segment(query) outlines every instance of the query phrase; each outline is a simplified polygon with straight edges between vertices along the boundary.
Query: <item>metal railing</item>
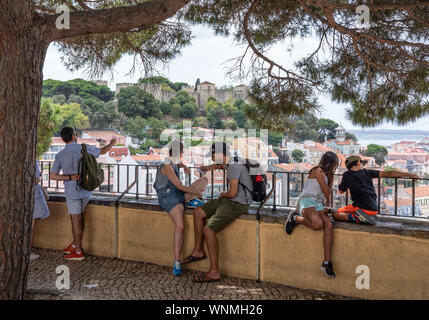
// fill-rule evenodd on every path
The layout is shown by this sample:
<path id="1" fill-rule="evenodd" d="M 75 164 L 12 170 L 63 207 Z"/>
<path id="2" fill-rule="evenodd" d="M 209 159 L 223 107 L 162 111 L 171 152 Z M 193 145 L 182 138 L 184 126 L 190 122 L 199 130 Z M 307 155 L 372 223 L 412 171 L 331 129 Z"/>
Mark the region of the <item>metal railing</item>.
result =
<path id="1" fill-rule="evenodd" d="M 429 179 L 389 178 L 377 178 L 373 180 L 377 196 L 379 214 L 387 215 L 429 218 L 429 196 L 423 205 L 416 202 L 416 185 L 429 185 Z M 126 196 L 138 199 L 150 199 L 155 200 L 157 196 L 153 185 L 160 165 L 109 164 L 100 164 L 105 172 L 105 182 L 94 192 L 100 194 L 109 194 L 118 195 L 125 192 Z M 275 187 L 265 206 L 275 212 L 279 209 L 287 209 L 294 208 L 309 172 L 298 172 L 279 170 L 268 170 L 269 186 L 267 194 Z M 212 171 L 207 173 L 209 182 L 207 191 L 203 195 L 203 199 L 208 200 L 215 198 L 221 191 L 225 191 L 228 187 L 225 171 L 219 170 L 216 172 Z M 50 180 L 49 175 L 53 162 L 40 161 L 41 169 L 41 185 L 51 191 L 60 191 L 64 189 L 63 182 Z M 344 195 L 338 194 L 338 185 L 342 174 L 336 174 L 332 194 L 332 205 L 337 208 L 348 204 L 352 201 L 348 192 Z M 181 168 L 181 180 L 183 184 L 189 185 L 199 177 L 196 172 L 186 175 Z M 399 190 L 405 187 L 412 191 L 408 198 L 404 190 Z M 135 183 L 130 189 L 130 181 Z M 191 170 L 196 168 L 190 166 Z"/>

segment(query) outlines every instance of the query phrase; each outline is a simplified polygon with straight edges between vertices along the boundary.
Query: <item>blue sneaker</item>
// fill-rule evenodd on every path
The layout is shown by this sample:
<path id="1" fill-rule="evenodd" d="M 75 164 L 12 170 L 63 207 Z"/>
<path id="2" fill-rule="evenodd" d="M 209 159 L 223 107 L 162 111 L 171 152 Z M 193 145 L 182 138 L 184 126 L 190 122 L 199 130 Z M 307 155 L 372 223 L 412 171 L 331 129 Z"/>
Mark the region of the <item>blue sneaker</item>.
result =
<path id="1" fill-rule="evenodd" d="M 201 199 L 197 198 L 195 198 L 191 200 L 186 204 L 187 209 L 188 208 L 196 208 L 204 204 L 204 203 Z"/>
<path id="2" fill-rule="evenodd" d="M 174 265 L 173 266 L 173 274 L 176 276 L 180 276 L 182 273 L 181 265 L 180 261 L 175 261 Z"/>

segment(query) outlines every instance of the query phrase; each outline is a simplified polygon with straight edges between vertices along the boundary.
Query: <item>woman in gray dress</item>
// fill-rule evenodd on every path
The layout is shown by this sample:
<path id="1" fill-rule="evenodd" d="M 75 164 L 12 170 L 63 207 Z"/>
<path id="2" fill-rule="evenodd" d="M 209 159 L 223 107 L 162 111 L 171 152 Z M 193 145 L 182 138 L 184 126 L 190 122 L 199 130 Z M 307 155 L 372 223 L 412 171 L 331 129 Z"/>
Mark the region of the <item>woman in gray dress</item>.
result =
<path id="1" fill-rule="evenodd" d="M 43 193 L 42 186 L 38 183 L 40 183 L 41 172 L 40 170 L 39 163 L 36 159 L 36 178 L 34 192 L 34 205 L 33 216 L 32 229 L 30 243 L 30 251 L 32 248 L 33 239 L 34 235 L 34 231 L 38 220 L 44 219 L 49 217 L 50 213 Z M 36 253 L 31 252 L 30 256 L 30 260 L 34 260 L 40 257 Z"/>

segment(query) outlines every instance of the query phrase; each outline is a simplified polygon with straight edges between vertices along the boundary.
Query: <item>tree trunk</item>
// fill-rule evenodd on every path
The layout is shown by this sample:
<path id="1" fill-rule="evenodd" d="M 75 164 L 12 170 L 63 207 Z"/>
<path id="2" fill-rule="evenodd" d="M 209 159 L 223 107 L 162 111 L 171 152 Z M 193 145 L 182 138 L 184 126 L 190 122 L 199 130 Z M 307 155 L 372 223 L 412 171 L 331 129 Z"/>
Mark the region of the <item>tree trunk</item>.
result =
<path id="1" fill-rule="evenodd" d="M 29 244 L 31 228 L 33 205 L 33 192 L 35 181 L 35 158 L 39 109 L 42 89 L 42 69 L 48 45 L 42 36 L 42 32 L 29 28 L 25 30 L 13 30 L 0 26 L 0 183 L 0 299 L 20 299 L 24 297 L 27 281 L 27 274 L 29 259 Z"/>

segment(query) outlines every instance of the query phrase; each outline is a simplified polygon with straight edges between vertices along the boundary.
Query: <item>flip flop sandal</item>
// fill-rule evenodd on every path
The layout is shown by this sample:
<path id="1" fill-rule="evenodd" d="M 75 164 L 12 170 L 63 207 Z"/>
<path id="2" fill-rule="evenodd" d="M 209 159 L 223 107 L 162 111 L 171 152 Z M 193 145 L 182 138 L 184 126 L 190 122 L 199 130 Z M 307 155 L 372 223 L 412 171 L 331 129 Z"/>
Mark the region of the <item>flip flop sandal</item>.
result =
<path id="1" fill-rule="evenodd" d="M 203 283 L 218 282 L 222 280 L 220 279 L 215 279 L 211 278 L 206 275 L 202 275 L 204 276 L 200 276 L 194 279 L 193 282 L 199 283 Z"/>
<path id="2" fill-rule="evenodd" d="M 189 255 L 185 260 L 180 263 L 183 265 L 185 265 L 196 261 L 205 259 L 206 257 L 206 255 L 205 255 L 202 257 L 195 257 L 191 255 Z"/>

